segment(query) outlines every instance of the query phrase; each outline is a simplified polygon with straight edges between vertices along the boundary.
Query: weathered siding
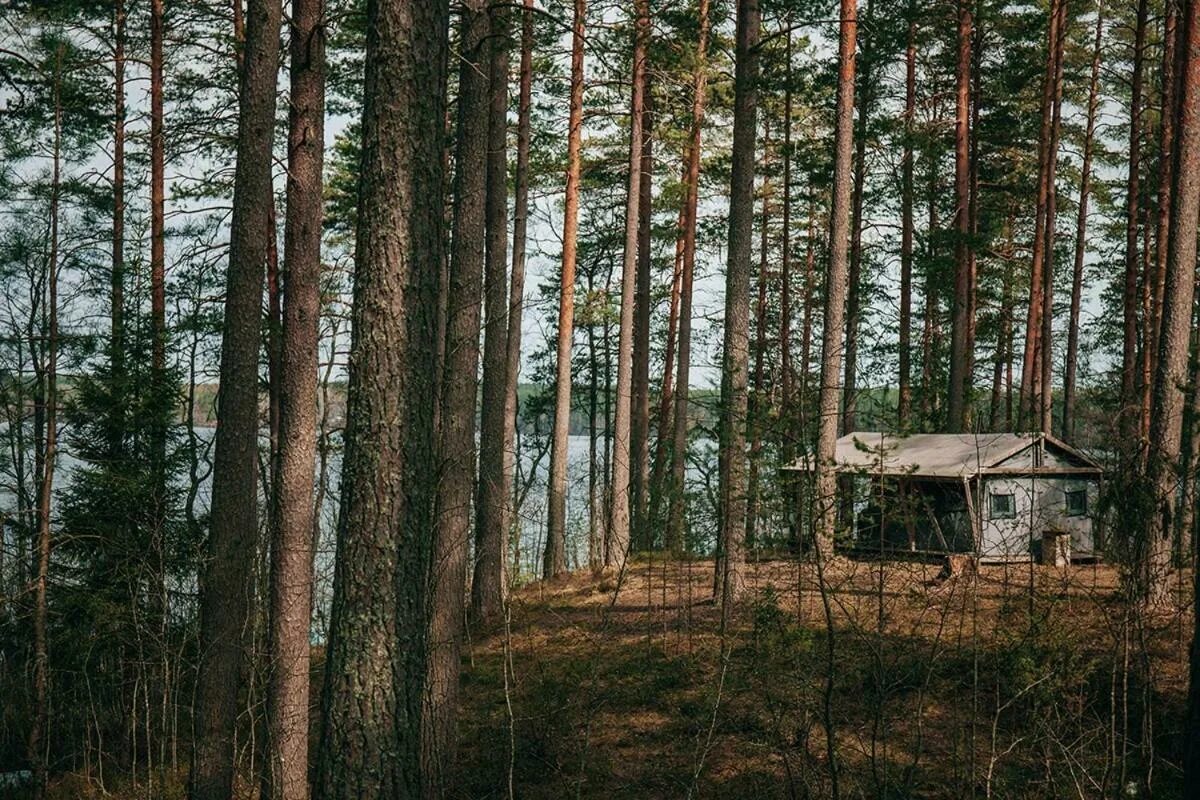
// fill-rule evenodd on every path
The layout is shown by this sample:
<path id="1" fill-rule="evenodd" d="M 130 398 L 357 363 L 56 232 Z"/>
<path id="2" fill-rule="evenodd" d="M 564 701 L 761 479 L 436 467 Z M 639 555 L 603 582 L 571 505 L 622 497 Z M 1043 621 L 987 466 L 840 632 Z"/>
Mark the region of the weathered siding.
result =
<path id="1" fill-rule="evenodd" d="M 991 476 L 983 479 L 980 494 L 981 535 L 980 554 L 983 559 L 998 560 L 1025 559 L 1031 557 L 1031 544 L 1039 541 L 1044 530 L 1053 528 L 1071 533 L 1072 557 L 1095 555 L 1093 537 L 1094 517 L 1099 490 L 1097 480 L 1070 477 L 1020 476 Z M 1088 491 L 1088 514 L 1081 516 L 1066 516 L 1065 492 L 1077 488 Z M 997 519 L 992 518 L 990 497 L 992 493 L 1014 495 L 1016 513 L 1014 517 Z"/>

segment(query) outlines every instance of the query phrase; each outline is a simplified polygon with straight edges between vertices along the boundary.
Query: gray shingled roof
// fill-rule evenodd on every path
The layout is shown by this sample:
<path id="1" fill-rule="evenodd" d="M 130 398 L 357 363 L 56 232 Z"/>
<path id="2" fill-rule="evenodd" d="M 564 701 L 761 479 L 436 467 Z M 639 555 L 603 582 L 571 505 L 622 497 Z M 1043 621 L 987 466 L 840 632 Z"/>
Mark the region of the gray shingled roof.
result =
<path id="1" fill-rule="evenodd" d="M 921 434 L 901 435 L 890 433 L 862 431 L 848 434 L 838 439 L 836 449 L 837 472 L 863 472 L 869 474 L 908 474 L 916 477 L 961 478 L 1000 468 L 1001 463 L 1043 440 L 1047 448 L 1057 452 L 1073 463 L 1076 469 L 1100 472 L 1099 465 L 1081 453 L 1054 438 L 1040 434 L 988 433 L 950 434 Z M 807 454 L 785 469 L 811 472 L 813 461 Z"/>

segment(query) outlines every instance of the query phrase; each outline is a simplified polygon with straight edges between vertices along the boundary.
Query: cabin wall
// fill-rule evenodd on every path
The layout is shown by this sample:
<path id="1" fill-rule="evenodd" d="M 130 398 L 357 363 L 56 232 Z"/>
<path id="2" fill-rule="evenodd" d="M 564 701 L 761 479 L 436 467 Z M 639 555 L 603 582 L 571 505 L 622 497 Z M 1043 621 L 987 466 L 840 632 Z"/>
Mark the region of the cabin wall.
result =
<path id="1" fill-rule="evenodd" d="M 1096 554 L 1094 518 L 1099 495 L 1098 480 L 1068 476 L 992 476 L 982 479 L 979 497 L 979 511 L 981 518 L 980 556 L 985 560 L 1022 560 L 1033 557 L 1044 530 L 1053 529 L 1071 533 L 1072 557 L 1090 557 Z M 1066 512 L 1065 492 L 1078 489 L 1087 490 L 1087 514 L 1070 517 Z M 1012 494 L 1016 513 L 1010 518 L 993 518 L 991 494 Z"/>

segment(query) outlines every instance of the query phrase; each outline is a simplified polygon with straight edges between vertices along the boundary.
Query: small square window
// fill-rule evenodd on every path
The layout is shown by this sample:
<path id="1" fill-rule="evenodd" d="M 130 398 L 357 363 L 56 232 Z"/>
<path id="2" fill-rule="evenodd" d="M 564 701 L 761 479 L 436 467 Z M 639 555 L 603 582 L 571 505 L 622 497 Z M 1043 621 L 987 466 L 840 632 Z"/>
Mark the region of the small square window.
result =
<path id="1" fill-rule="evenodd" d="M 1087 491 L 1083 489 L 1069 490 L 1064 493 L 1065 501 L 1065 512 L 1067 516 L 1085 516 L 1087 513 Z"/>
<path id="2" fill-rule="evenodd" d="M 1016 517 L 1015 495 L 1010 493 L 1006 494 L 996 493 L 990 493 L 990 519 L 1010 519 Z"/>

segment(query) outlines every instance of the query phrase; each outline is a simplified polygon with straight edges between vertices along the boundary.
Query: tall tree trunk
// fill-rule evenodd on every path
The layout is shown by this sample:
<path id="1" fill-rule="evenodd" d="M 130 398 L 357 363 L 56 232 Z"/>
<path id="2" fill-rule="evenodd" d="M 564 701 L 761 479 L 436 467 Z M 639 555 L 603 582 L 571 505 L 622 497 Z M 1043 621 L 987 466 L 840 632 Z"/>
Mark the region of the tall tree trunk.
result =
<path id="1" fill-rule="evenodd" d="M 422 767 L 426 798 L 445 797 L 457 751 L 456 717 L 458 701 L 465 586 L 476 469 L 476 419 L 482 291 L 487 247 L 486 215 L 488 199 L 489 140 L 492 102 L 490 93 L 491 37 L 487 0 L 471 0 L 461 7 L 461 23 L 453 213 L 447 306 L 447 322 L 437 461 L 438 466 L 428 660 L 423 728 Z M 499 245 L 497 259 L 506 256 L 506 246 Z"/>
<path id="2" fill-rule="evenodd" d="M 1192 359 L 1189 369 L 1190 377 L 1188 404 L 1184 411 L 1183 423 L 1179 507 L 1174 535 L 1174 559 L 1176 566 L 1183 568 L 1195 565 L 1196 552 L 1194 543 L 1195 539 L 1197 490 L 1197 466 L 1200 462 L 1200 350 L 1193 341 Z M 1193 340 L 1197 337 L 1193 331 Z"/>
<path id="3" fill-rule="evenodd" d="M 601 532 L 604 526 L 601 516 L 604 512 L 602 448 L 600 438 L 600 389 L 601 373 L 596 340 L 596 322 L 589 319 L 586 335 L 589 377 L 588 396 L 588 567 L 595 573 L 603 567 L 603 544 Z M 585 282 L 589 302 L 595 295 L 593 271 L 589 270 Z"/>
<path id="4" fill-rule="evenodd" d="M 331 800 L 371 797 L 420 797 L 422 792 L 421 723 L 426 681 L 436 485 L 433 375 L 430 366 L 436 355 L 438 287 L 444 248 L 443 162 L 449 9 L 446 0 L 381 0 L 368 6 L 356 264 L 341 506 L 316 782 L 316 795 Z"/>
<path id="5" fill-rule="evenodd" d="M 621 279 L 621 298 L 618 339 L 616 397 L 613 434 L 612 483 L 610 490 L 610 513 L 606 532 L 605 567 L 620 572 L 623 568 L 630 544 L 630 492 L 631 484 L 630 443 L 632 408 L 634 310 L 637 275 L 643 145 L 646 39 L 649 28 L 648 0 L 638 0 L 635 6 L 635 29 L 632 64 L 632 86 L 630 121 L 629 174 L 626 203 L 624 248 Z"/>
<path id="6" fill-rule="evenodd" d="M 782 206 L 781 214 L 782 220 L 779 290 L 780 317 L 779 324 L 780 382 L 779 417 L 786 422 L 780 428 L 780 458 L 783 465 L 790 465 L 795 457 L 795 447 L 803 433 L 802 427 L 796 424 L 794 369 L 792 358 L 792 337 L 791 208 L 792 201 L 791 186 L 793 153 L 791 129 L 793 123 L 792 18 L 790 14 L 784 20 L 788 27 L 785 41 L 783 133 Z M 782 475 L 781 485 L 784 501 L 791 508 L 798 508 L 802 498 L 799 493 L 800 483 L 790 475 Z M 794 543 L 799 527 L 790 521 L 788 528 L 788 543 Z"/>
<path id="7" fill-rule="evenodd" d="M 799 386 L 799 396 L 801 431 L 802 435 L 807 436 L 806 425 L 809 408 L 811 358 L 815 293 L 814 283 L 817 251 L 817 222 L 816 201 L 810 194 L 807 214 L 806 247 L 803 289 L 803 309 L 800 349 Z"/>
<path id="8" fill-rule="evenodd" d="M 250 615 L 253 560 L 246 556 L 256 550 L 258 489 L 257 485 L 258 375 L 262 287 L 269 235 L 268 208 L 272 201 L 272 148 L 276 103 L 281 13 L 279 0 L 251 0 L 247 6 L 246 45 L 240 82 L 237 151 L 221 363 L 210 518 L 209 553 L 203 579 L 200 604 L 200 664 L 196 692 L 196 710 L 190 793 L 192 800 L 229 798 L 234 790 L 234 737 L 238 712 L 238 698 L 244 671 L 243 637 Z"/>
<path id="9" fill-rule="evenodd" d="M 1038 403 L 1037 416 L 1040 432 L 1051 434 L 1053 423 L 1052 407 L 1053 343 L 1054 257 L 1055 253 L 1057 182 L 1057 153 L 1060 140 L 1064 65 L 1064 45 L 1067 34 L 1066 1 L 1062 0 L 1058 8 L 1058 35 L 1054 51 L 1054 79 L 1052 101 L 1053 106 L 1048 154 L 1044 262 L 1042 271 L 1043 287 L 1041 295 L 1043 307 L 1040 317 L 1042 327 L 1039 339 L 1039 349 L 1035 360 L 1040 370 L 1035 397 Z"/>
<path id="10" fill-rule="evenodd" d="M 653 96 L 649 75 L 649 55 L 652 31 L 648 0 L 641 0 L 636 9 L 640 30 L 637 35 L 642 39 L 646 53 L 644 57 L 642 148 L 641 152 L 637 274 L 635 301 L 633 354 L 631 448 L 631 476 L 630 495 L 633 538 L 637 549 L 649 549 L 652 545 L 650 528 L 647 523 L 649 484 L 649 445 L 650 411 L 649 384 L 652 261 L 653 139 Z"/>
<path id="11" fill-rule="evenodd" d="M 1179 1 L 1167 0 L 1164 4 L 1161 80 L 1161 105 L 1159 139 L 1157 205 L 1155 244 L 1155 268 L 1152 283 L 1151 318 L 1148 329 L 1153 342 L 1157 342 L 1160 328 L 1164 281 L 1166 273 L 1172 184 L 1174 169 L 1174 143 L 1178 96 L 1179 62 L 1183 27 L 1179 23 Z"/>
<path id="12" fill-rule="evenodd" d="M 709 0 L 698 0 L 699 31 L 693 76 L 693 96 L 691 128 L 689 137 L 685 208 L 683 231 L 684 240 L 680 286 L 678 350 L 678 364 L 674 392 L 670 496 L 670 508 L 666 538 L 667 550 L 679 552 L 684 546 L 685 515 L 684 498 L 686 487 L 686 461 L 689 426 L 688 420 L 693 283 L 695 270 L 701 143 L 706 103 L 707 71 L 707 52 L 710 27 Z"/>
<path id="13" fill-rule="evenodd" d="M 242 55 L 245 42 L 245 18 L 243 6 L 244 0 L 230 0 L 233 35 L 233 45 L 234 57 L 239 73 L 243 62 Z"/>
<path id="14" fill-rule="evenodd" d="M 973 34 L 971 76 L 971 117 L 969 133 L 969 175 L 968 226 L 970 238 L 968 250 L 968 300 L 964 373 L 966 378 L 964 412 L 964 429 L 970 429 L 974 423 L 975 406 L 973 402 L 978 300 L 978 256 L 977 249 L 979 218 L 979 165 L 981 89 L 982 75 L 982 44 L 985 40 L 983 19 L 976 16 L 973 20 Z"/>
<path id="15" fill-rule="evenodd" d="M 1160 334 L 1156 366 L 1147 467 L 1156 495 L 1157 508 L 1148 524 L 1144 580 L 1151 601 L 1164 601 L 1169 592 L 1168 576 L 1177 508 L 1178 473 L 1185 392 L 1196 277 L 1197 224 L 1200 213 L 1200 21 L 1195 3 L 1188 10 L 1182 80 L 1177 134 L 1178 160 L 1175 172 Z M 1194 769 L 1187 773 L 1193 790 L 1200 792 Z M 1189 704 L 1195 703 L 1198 686 L 1193 685 L 1189 694 Z M 1193 726 L 1196 721 L 1197 706 L 1191 705 Z M 1198 730 L 1192 727 L 1193 739 Z"/>
<path id="16" fill-rule="evenodd" d="M 756 279 L 756 298 L 754 314 L 754 362 L 749 393 L 747 426 L 750 443 L 748 461 L 747 502 L 744 540 L 746 549 L 754 548 L 759 504 L 759 463 L 762 453 L 763 428 L 769 402 L 764 396 L 764 379 L 767 338 L 766 332 L 769 249 L 770 202 L 771 186 L 767 177 L 770 173 L 770 117 L 764 120 L 763 149 L 763 182 L 760 188 L 761 202 L 759 261 Z"/>
<path id="17" fill-rule="evenodd" d="M 1053 95 L 1055 79 L 1055 60 L 1058 38 L 1059 5 L 1065 0 L 1051 0 L 1048 16 L 1046 67 L 1043 82 L 1039 144 L 1038 190 L 1036 200 L 1030 276 L 1029 302 L 1027 309 L 1018 419 L 1018 426 L 1023 427 L 1035 425 L 1038 409 L 1035 399 L 1041 374 L 1036 358 L 1039 352 L 1042 327 L 1041 315 L 1043 307 L 1042 295 L 1044 287 L 1043 277 L 1045 236 L 1045 210 L 1049 185 L 1048 181 L 1049 161 L 1053 156 L 1050 145 L 1053 111 Z"/>
<path id="18" fill-rule="evenodd" d="M 662 378 L 660 384 L 656 424 L 656 440 L 649 484 L 649 495 L 648 524 L 656 527 L 663 521 L 662 506 L 666 489 L 668 463 L 671 441 L 671 412 L 673 401 L 673 388 L 672 379 L 675 367 L 675 355 L 679 316 L 683 244 L 684 204 L 681 204 L 677 222 L 676 249 L 670 287 L 667 327 L 665 338 Z M 646 532 L 646 546 L 654 546 L 657 541 L 651 532 Z M 684 157 L 684 180 L 687 173 L 687 159 Z M 665 546 L 665 534 L 660 543 Z"/>
<path id="19" fill-rule="evenodd" d="M 505 426 L 503 436 L 505 491 L 511 496 L 518 455 L 516 446 L 517 396 L 520 375 L 521 329 L 523 310 L 528 214 L 529 158 L 531 133 L 533 18 L 533 0 L 523 0 L 517 135 L 517 154 L 514 179 L 515 191 L 513 217 L 512 273 L 510 282 L 506 363 L 506 393 Z M 519 507 L 513 504 L 509 527 L 505 531 L 505 535 L 517 536 Z M 501 580 L 503 589 L 505 581 L 502 571 Z"/>
<path id="20" fill-rule="evenodd" d="M 971 0 L 958 0 L 958 36 L 956 86 L 955 163 L 955 274 L 952 310 L 951 345 L 946 430 L 950 432 L 963 432 L 968 426 L 970 381 L 967 369 L 970 348 L 969 329 L 974 325 L 970 315 L 972 304 L 970 193 L 970 111 L 973 20 Z"/>
<path id="21" fill-rule="evenodd" d="M 325 90 L 325 61 L 324 0 L 293 0 L 290 22 L 290 88 L 288 144 L 287 208 L 284 237 L 285 289 L 280 352 L 280 427 L 277 481 L 274 486 L 271 564 L 268 706 L 270 799 L 275 800 L 308 800 L 308 766 L 310 626 L 313 584 L 314 524 L 313 481 L 316 454 L 318 353 L 320 313 L 321 243 L 323 215 L 322 188 Z"/>
<path id="22" fill-rule="evenodd" d="M 908 430 L 912 411 L 911 365 L 912 283 L 914 220 L 913 172 L 914 168 L 913 133 L 916 93 L 916 1 L 909 0 L 907 11 L 908 18 L 905 57 L 905 103 L 903 115 L 903 148 L 901 168 L 901 274 L 900 279 L 898 365 L 899 370 L 897 422 L 900 430 Z"/>
<path id="23" fill-rule="evenodd" d="M 490 116 L 487 147 L 485 312 L 478 492 L 476 502 L 475 557 L 471 590 L 472 616 L 485 623 L 496 620 L 502 610 L 504 591 L 504 553 L 511 512 L 509 483 L 505 479 L 506 449 L 495 446 L 504 440 L 508 390 L 507 372 L 508 366 L 507 347 L 509 319 L 507 275 L 508 246 L 507 237 L 507 208 L 508 188 L 507 131 L 509 62 L 508 9 L 499 3 L 493 3 L 489 9 L 492 30 L 489 77 Z"/>
<path id="24" fill-rule="evenodd" d="M 164 23 L 163 0 L 150 0 L 150 150 L 151 184 L 150 223 L 150 273 L 152 352 L 151 366 L 156 393 L 166 393 L 166 344 L 167 336 L 165 310 L 165 249 L 163 57 Z M 164 546 L 163 540 L 165 521 L 167 418 L 163 415 L 153 424 L 153 468 L 155 485 L 151 553 L 151 567 L 154 576 L 152 607 L 165 603 Z M 166 608 L 156 608 L 157 613 L 162 616 Z"/>
<path id="25" fill-rule="evenodd" d="M 790 419 L 793 408 L 794 378 L 794 367 L 792 363 L 792 286 L 791 263 L 791 189 L 793 101 L 792 78 L 792 37 L 789 17 L 785 44 L 783 134 L 782 204 L 781 213 L 782 221 L 779 287 L 780 305 L 779 340 L 780 362 L 780 405 L 781 413 L 785 419 Z M 794 437 L 790 431 L 785 430 L 782 439 L 782 457 L 785 464 L 790 463 L 794 448 Z"/>
<path id="26" fill-rule="evenodd" d="M 934 380 L 935 369 L 940 349 L 940 305 L 938 288 L 934 270 L 926 268 L 921 347 L 922 351 L 921 398 L 920 408 L 923 426 L 931 426 L 940 407 L 939 397 Z M 927 197 L 928 219 L 926 242 L 926 259 L 931 265 L 937 254 L 937 237 L 940 225 L 937 204 L 939 194 L 938 161 L 935 155 L 931 160 L 928 177 Z M 934 124 L 940 123 L 940 116 L 935 111 Z"/>
<path id="27" fill-rule="evenodd" d="M 606 313 L 600 321 L 601 333 L 601 351 L 603 359 L 603 373 L 602 390 L 603 406 L 602 419 L 603 423 L 602 436 L 602 467 L 600 475 L 601 501 L 596 504 L 598 525 L 597 529 L 600 560 L 591 566 L 594 571 L 603 567 L 609 541 L 606 528 L 608 523 L 610 507 L 612 466 L 613 460 L 613 368 L 612 327 L 609 317 Z M 606 304 L 610 302 L 613 295 L 613 262 L 609 259 L 607 267 L 603 293 Z"/>
<path id="28" fill-rule="evenodd" d="M 1078 204 L 1067 344 L 1063 390 L 1063 406 L 1060 436 L 1066 441 L 1074 441 L 1076 424 L 1075 414 L 1077 369 L 1079 342 L 1079 323 L 1081 310 L 1083 275 L 1086 252 L 1086 238 L 1096 117 L 1099 103 L 1098 95 L 1104 23 L 1103 0 L 1097 0 L 1095 33 L 1089 85 L 1089 90 L 1080 179 L 1080 191 Z"/>
<path id="29" fill-rule="evenodd" d="M 1004 264 L 999 315 L 999 328 L 993 366 L 993 379 L 990 409 L 990 427 L 993 432 L 1011 429 L 1011 413 L 1005 413 L 1011 397 L 1011 378 L 1013 323 L 1013 265 L 1015 245 L 1013 235 L 1015 223 L 1013 211 L 1009 210 L 1005 218 L 1002 235 L 1004 242 L 1002 257 Z"/>
<path id="30" fill-rule="evenodd" d="M 152 366 L 157 376 L 165 369 L 166 324 L 165 320 L 164 147 L 163 77 L 163 0 L 150 0 L 151 68 L 150 150 L 151 162 L 151 246 L 150 260 L 151 280 L 151 312 L 153 333 Z"/>
<path id="31" fill-rule="evenodd" d="M 166 358 L 167 335 L 165 309 L 164 125 L 163 82 L 164 0 L 150 0 L 150 157 L 151 165 L 150 244 L 150 275 L 152 354 L 151 365 L 156 403 L 174 402 L 172 388 L 167 385 Z M 156 415 L 151 427 L 152 447 L 152 463 L 154 486 L 149 562 L 151 574 L 149 606 L 158 623 L 160 640 L 165 637 L 166 611 L 165 541 L 167 478 L 167 430 L 172 406 L 166 406 Z M 165 691 L 165 679 L 158 687 Z"/>
<path id="32" fill-rule="evenodd" d="M 1154 332 L 1156 314 L 1152 307 L 1155 264 L 1152 233 L 1154 226 L 1153 211 L 1148 196 L 1142 208 L 1140 264 L 1141 281 L 1139 287 L 1139 296 L 1141 327 L 1141 338 L 1138 359 L 1139 366 L 1137 388 L 1140 395 L 1138 432 L 1142 442 L 1148 441 L 1153 401 L 1153 367 L 1158 339 Z M 1150 135 L 1149 129 L 1145 135 Z"/>
<path id="33" fill-rule="evenodd" d="M 49 685 L 48 580 L 53 543 L 51 522 L 54 471 L 57 461 L 58 429 L 57 425 L 58 309 L 59 233 L 63 123 L 62 91 L 62 50 L 61 45 L 54 55 L 53 86 L 53 144 L 50 193 L 49 248 L 46 263 L 46 305 L 44 357 L 44 393 L 42 397 L 44 431 L 38 477 L 36 517 L 37 531 L 33 626 L 33 717 L 28 736 L 28 757 L 34 768 L 34 797 L 40 800 L 46 795 L 49 761 Z"/>
<path id="34" fill-rule="evenodd" d="M 278 473 L 278 462 L 280 431 L 280 391 L 282 364 L 282 343 L 281 338 L 282 316 L 282 282 L 277 243 L 277 210 L 273 197 L 268 209 L 268 220 L 267 253 L 265 268 L 267 303 L 264 323 L 267 370 L 267 400 L 269 444 L 268 451 L 269 460 L 266 490 L 273 495 Z M 274 524 L 274 512 L 270 511 L 270 524 Z"/>
<path id="35" fill-rule="evenodd" d="M 571 382 L 571 356 L 574 322 L 574 290 L 577 248 L 583 98 L 584 34 L 586 0 L 573 0 L 572 46 L 568 133 L 568 161 L 566 181 L 556 360 L 555 410 L 552 435 L 548 490 L 547 531 L 543 569 L 543 577 L 553 577 L 566 571 L 566 504 Z"/>
<path id="36" fill-rule="evenodd" d="M 1126 445 L 1133 444 L 1139 419 L 1140 399 L 1137 392 L 1138 342 L 1138 223 L 1140 212 L 1140 198 L 1139 194 L 1143 75 L 1143 66 L 1148 10 L 1147 0 L 1139 0 L 1136 17 L 1130 103 L 1129 152 L 1127 191 L 1125 262 L 1123 297 L 1123 327 L 1121 373 L 1121 408 L 1118 416 Z"/>
<path id="37" fill-rule="evenodd" d="M 435 359 L 431 367 L 433 378 L 432 383 L 434 394 L 434 419 L 435 443 L 440 429 L 442 407 L 440 401 L 444 379 L 448 322 L 448 300 L 450 292 L 450 234 L 453 223 L 454 202 L 443 203 L 443 227 L 445 240 L 442 251 L 442 260 L 438 277 L 436 316 Z M 454 106 L 447 104 L 444 116 L 444 136 L 442 152 L 443 197 L 450 198 L 453 191 L 456 117 L 453 112 Z"/>
<path id="38" fill-rule="evenodd" d="M 862 264 L 862 239 L 867 123 L 871 108 L 873 91 L 871 52 L 874 33 L 873 18 L 873 2 L 867 0 L 861 50 L 861 67 L 856 77 L 861 83 L 856 124 L 854 168 L 851 207 L 851 224 L 844 362 L 842 431 L 848 433 L 856 429 L 858 338 L 861 300 L 860 296 Z M 843 513 L 847 512 L 850 495 L 846 492 L 843 501 Z"/>
<path id="39" fill-rule="evenodd" d="M 746 455 L 747 394 L 749 350 L 749 298 L 753 240 L 753 210 L 757 98 L 759 67 L 760 12 L 758 0 L 738 0 L 737 9 L 734 98 L 734 110 L 729 225 L 729 250 L 726 277 L 720 425 L 719 430 L 721 533 L 718 579 L 723 621 L 728 621 L 733 607 L 743 590 L 744 547 L 747 495 Z"/>
<path id="40" fill-rule="evenodd" d="M 115 102 L 113 124 L 113 210 L 111 286 L 110 295 L 110 360 L 112 376 L 119 398 L 124 396 L 124 372 L 125 324 L 124 320 L 125 222 L 125 135 L 126 113 L 125 82 L 126 9 L 125 0 L 116 0 L 114 7 L 114 90 Z M 122 430 L 113 430 L 113 456 L 117 456 L 121 448 Z"/>
<path id="41" fill-rule="evenodd" d="M 856 59 L 855 49 L 857 25 L 856 0 L 841 0 L 839 58 L 839 69 L 835 123 L 833 190 L 830 227 L 830 254 L 826 283 L 818 435 L 816 455 L 817 465 L 815 495 L 818 516 L 815 543 L 818 559 L 833 555 L 836 512 L 837 475 L 833 470 L 838 432 L 838 402 L 842 338 L 847 290 L 847 250 L 850 219 L 851 170 Z"/>

